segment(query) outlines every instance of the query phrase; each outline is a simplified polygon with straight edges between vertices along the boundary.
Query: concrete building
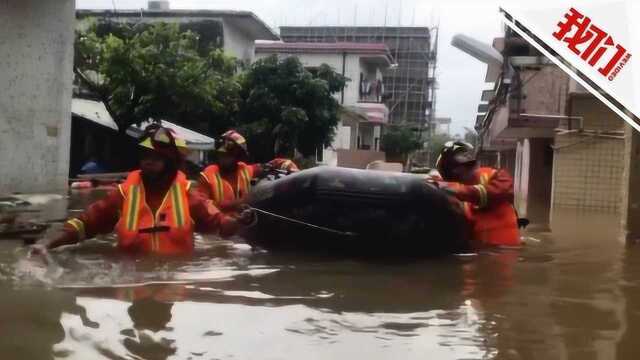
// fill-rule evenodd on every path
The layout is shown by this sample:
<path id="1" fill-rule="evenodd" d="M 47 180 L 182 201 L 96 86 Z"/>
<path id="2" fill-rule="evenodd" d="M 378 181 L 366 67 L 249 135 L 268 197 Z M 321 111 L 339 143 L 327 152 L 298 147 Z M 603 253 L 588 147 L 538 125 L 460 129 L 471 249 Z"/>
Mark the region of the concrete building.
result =
<path id="1" fill-rule="evenodd" d="M 445 135 L 449 136 L 450 134 L 450 127 L 452 119 L 449 117 L 436 117 L 433 122 L 432 125 L 432 130 L 433 134 L 438 135 Z"/>
<path id="2" fill-rule="evenodd" d="M 335 94 L 336 99 L 344 108 L 336 137 L 331 148 L 319 149 L 317 156 L 318 163 L 325 165 L 364 168 L 372 161 L 385 159 L 384 153 L 380 151 L 380 138 L 383 126 L 388 122 L 389 112 L 382 99 L 384 84 L 382 72 L 394 63 L 388 48 L 384 44 L 340 43 L 307 43 L 257 42 L 256 47 L 256 59 L 276 55 L 282 57 L 297 56 L 305 67 L 312 70 L 323 64 L 331 66 L 334 70 L 351 79 L 341 93 Z"/>
<path id="3" fill-rule="evenodd" d="M 147 24 L 158 22 L 179 23 L 182 30 L 190 30 L 199 34 L 202 48 L 206 48 L 210 45 L 221 48 L 227 53 L 234 56 L 242 62 L 248 64 L 252 62 L 254 55 L 254 40 L 279 40 L 278 35 L 253 13 L 248 11 L 210 10 L 175 10 L 169 9 L 168 2 L 150 1 L 148 9 L 132 10 L 77 10 L 78 28 L 82 29 L 96 19 L 99 27 L 108 28 L 110 23 L 131 24 Z"/>
<path id="4" fill-rule="evenodd" d="M 70 115 L 72 84 L 74 5 L 74 0 L 11 0 L 0 2 L 0 56 L 2 67 L 0 74 L 0 165 L 3 169 L 0 178 L 0 194 L 15 192 L 46 192 L 65 189 L 69 163 Z"/>
<path id="5" fill-rule="evenodd" d="M 556 128 L 566 119 L 565 112 L 568 84 L 568 76 L 526 43 L 523 39 L 508 31 L 504 38 L 495 39 L 492 46 L 500 52 L 504 59 L 501 67 L 495 64 L 489 64 L 487 72 L 486 81 L 494 84 L 493 90 L 488 91 L 481 97 L 489 103 L 480 105 L 476 128 L 480 136 L 480 159 L 482 163 L 507 169 L 514 176 L 516 197 L 515 206 L 520 216 L 527 217 L 535 224 L 547 226 L 550 218 L 553 160 L 552 146 Z"/>
<path id="6" fill-rule="evenodd" d="M 390 123 L 409 125 L 420 131 L 429 123 L 433 121 L 435 114 L 435 72 L 437 53 L 437 36 L 432 36 L 435 30 L 427 27 L 379 27 L 335 26 L 285 26 L 280 28 L 280 36 L 284 42 L 339 42 L 382 43 L 386 44 L 398 66 L 386 69 L 383 73 L 383 78 L 385 86 L 385 102 L 389 109 Z"/>
<path id="7" fill-rule="evenodd" d="M 211 47 L 223 49 L 227 54 L 236 57 L 242 65 L 249 65 L 255 57 L 254 40 L 279 40 L 278 36 L 263 22 L 252 13 L 247 11 L 207 10 L 171 10 L 168 1 L 148 1 L 148 9 L 134 10 L 95 10 L 85 9 L 76 11 L 77 24 L 75 29 L 82 30 L 95 23 L 99 34 L 105 34 L 113 31 L 114 25 L 126 24 L 141 30 L 154 23 L 164 22 L 169 23 L 177 23 L 182 31 L 192 31 L 198 34 L 200 50 L 207 51 Z M 73 103 L 73 119 L 71 148 L 72 152 L 70 174 L 75 175 L 83 163 L 90 157 L 98 157 L 110 171 L 123 171 L 129 169 L 138 162 L 126 155 L 135 149 L 135 141 L 117 136 L 117 127 L 102 104 L 91 100 L 92 94 L 84 88 L 78 88 Z M 204 151 L 212 149 L 212 144 L 205 149 L 200 147 L 192 148 L 192 161 L 197 164 L 204 159 Z M 205 136 L 181 127 L 179 132 L 194 138 Z M 131 127 L 126 133 L 133 135 Z M 203 124 L 202 129 L 208 128 Z"/>
<path id="8" fill-rule="evenodd" d="M 495 39 L 493 45 L 503 56 L 502 66 L 489 64 L 486 81 L 494 83 L 493 89 L 482 94 L 482 100 L 488 100 L 488 106 L 480 105 L 476 129 L 481 136 L 480 161 L 485 164 L 508 169 L 514 177 L 516 198 L 515 204 L 520 216 L 527 217 L 536 225 L 549 225 L 555 214 L 565 210 L 620 214 L 623 210 L 625 132 L 625 123 L 596 98 L 583 89 L 565 73 L 516 34 L 507 29 L 504 38 Z"/>
<path id="9" fill-rule="evenodd" d="M 570 84 L 566 110 L 569 117 L 573 120 L 557 132 L 554 139 L 554 152 L 552 204 L 555 212 L 564 208 L 572 208 L 587 211 L 593 211 L 622 214 L 622 200 L 624 184 L 625 132 L 626 123 L 604 104 L 572 80 Z"/>

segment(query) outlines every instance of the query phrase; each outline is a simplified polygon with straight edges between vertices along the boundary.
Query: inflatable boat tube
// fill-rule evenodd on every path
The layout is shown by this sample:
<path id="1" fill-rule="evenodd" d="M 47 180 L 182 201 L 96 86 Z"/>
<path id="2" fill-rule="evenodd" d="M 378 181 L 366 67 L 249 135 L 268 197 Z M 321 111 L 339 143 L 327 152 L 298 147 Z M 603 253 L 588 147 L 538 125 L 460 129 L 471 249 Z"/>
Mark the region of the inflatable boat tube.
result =
<path id="1" fill-rule="evenodd" d="M 257 210 L 258 220 L 256 225 L 246 230 L 243 235 L 250 245 L 274 251 L 316 252 L 339 255 L 386 256 L 434 256 L 468 251 L 466 223 L 461 212 L 441 190 L 425 183 L 424 176 L 412 174 L 383 172 L 331 167 L 315 167 L 272 181 L 264 181 L 255 186 L 248 203 Z"/>

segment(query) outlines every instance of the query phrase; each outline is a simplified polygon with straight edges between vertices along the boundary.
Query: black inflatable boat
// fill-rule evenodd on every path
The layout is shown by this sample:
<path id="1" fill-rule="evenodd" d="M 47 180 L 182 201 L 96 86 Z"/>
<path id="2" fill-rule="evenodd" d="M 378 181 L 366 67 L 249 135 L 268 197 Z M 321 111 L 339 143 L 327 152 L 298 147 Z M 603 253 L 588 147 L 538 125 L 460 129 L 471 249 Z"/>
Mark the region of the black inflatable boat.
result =
<path id="1" fill-rule="evenodd" d="M 430 256 L 463 252 L 468 250 L 466 225 L 463 216 L 450 202 L 446 194 L 424 182 L 424 177 L 420 175 L 330 167 L 317 167 L 272 181 L 263 181 L 254 188 L 249 204 L 257 209 L 258 221 L 256 225 L 248 229 L 244 236 L 251 245 L 274 251 L 293 251 L 362 256 Z"/>

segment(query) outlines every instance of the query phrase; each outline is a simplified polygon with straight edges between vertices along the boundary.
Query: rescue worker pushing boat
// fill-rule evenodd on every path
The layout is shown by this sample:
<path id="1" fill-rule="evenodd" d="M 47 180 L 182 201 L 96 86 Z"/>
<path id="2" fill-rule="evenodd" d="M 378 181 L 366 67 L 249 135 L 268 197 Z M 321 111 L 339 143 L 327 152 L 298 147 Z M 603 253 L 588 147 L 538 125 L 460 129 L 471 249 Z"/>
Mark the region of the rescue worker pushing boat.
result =
<path id="1" fill-rule="evenodd" d="M 184 140 L 177 138 L 169 129 L 153 124 L 146 128 L 140 143 L 140 169 L 130 172 L 125 182 L 112 191 L 103 199 L 89 206 L 83 214 L 66 222 L 63 232 L 54 238 L 43 241 L 33 246 L 32 253 L 42 253 L 49 249 L 80 242 L 85 239 L 115 231 L 118 236 L 118 247 L 128 251 L 167 254 L 188 253 L 193 250 L 193 231 L 207 233 L 218 232 L 223 236 L 233 235 L 242 225 L 250 224 L 256 217 L 251 210 L 242 210 L 236 218 L 227 216 L 218 210 L 213 203 L 192 189 L 184 173 L 180 170 L 186 149 Z"/>
<path id="2" fill-rule="evenodd" d="M 276 137 L 274 148 L 274 153 L 276 157 L 265 165 L 267 166 L 265 167 L 289 173 L 294 173 L 300 171 L 299 167 L 291 160 L 295 152 L 294 147 L 289 139 L 282 135 Z M 274 131 L 276 134 L 278 133 Z"/>
<path id="3" fill-rule="evenodd" d="M 212 200 L 217 207 L 224 211 L 236 211 L 251 190 L 252 185 L 251 183 L 252 179 L 259 176 L 262 172 L 262 166 L 258 164 L 249 165 L 245 162 L 248 160 L 249 155 L 245 138 L 239 133 L 234 130 L 229 130 L 222 135 L 220 139 L 221 143 L 216 150 L 218 157 L 217 163 L 207 167 L 201 172 L 199 182 L 199 190 L 206 197 Z"/>
<path id="4" fill-rule="evenodd" d="M 472 247 L 477 248 L 493 246 L 516 246 L 520 244 L 517 215 L 513 206 L 514 195 L 512 178 L 505 170 L 478 166 L 475 155 L 473 146 L 465 142 L 457 141 L 450 141 L 445 144 L 436 163 L 437 168 L 443 178 L 430 180 L 431 182 L 461 201 L 464 208 L 465 216 L 469 222 L 472 229 Z"/>

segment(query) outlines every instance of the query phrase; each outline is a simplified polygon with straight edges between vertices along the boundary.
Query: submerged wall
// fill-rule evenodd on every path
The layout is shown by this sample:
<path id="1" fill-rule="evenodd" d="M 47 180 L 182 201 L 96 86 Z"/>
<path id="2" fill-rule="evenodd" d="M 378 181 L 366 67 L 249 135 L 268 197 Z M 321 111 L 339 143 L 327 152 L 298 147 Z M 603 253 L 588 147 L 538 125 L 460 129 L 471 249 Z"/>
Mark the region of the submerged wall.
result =
<path id="1" fill-rule="evenodd" d="M 0 179 L 0 194 L 14 192 L 38 192 L 59 190 L 65 188 L 69 165 L 70 111 L 72 90 L 73 34 L 75 1 L 71 0 L 8 0 L 0 2 L 0 165 L 2 169 Z"/>

